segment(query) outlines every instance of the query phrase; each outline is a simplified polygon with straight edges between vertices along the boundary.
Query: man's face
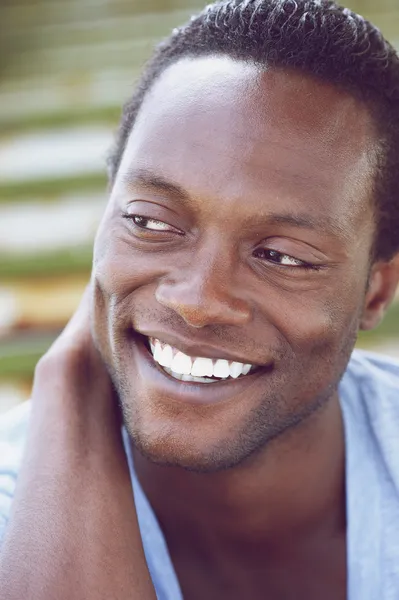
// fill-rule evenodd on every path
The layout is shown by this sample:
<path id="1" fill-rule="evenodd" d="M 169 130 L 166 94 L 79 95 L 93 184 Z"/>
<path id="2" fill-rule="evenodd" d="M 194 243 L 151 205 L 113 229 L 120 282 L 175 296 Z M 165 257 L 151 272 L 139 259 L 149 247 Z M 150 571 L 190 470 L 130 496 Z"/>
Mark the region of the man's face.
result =
<path id="1" fill-rule="evenodd" d="M 154 461 L 208 471 L 234 466 L 277 436 L 302 423 L 336 396 L 336 388 L 353 348 L 364 300 L 374 228 L 370 194 L 373 170 L 369 157 L 374 138 L 370 115 L 357 101 L 333 87 L 292 72 L 267 71 L 225 58 L 210 57 L 177 62 L 166 70 L 148 93 L 128 142 L 105 215 L 96 240 L 94 259 L 95 304 L 94 329 L 96 341 L 119 393 L 127 428 L 138 448 Z M 203 376 L 187 382 L 179 378 L 178 370 Z M 155 361 L 150 343 L 156 348 Z"/>

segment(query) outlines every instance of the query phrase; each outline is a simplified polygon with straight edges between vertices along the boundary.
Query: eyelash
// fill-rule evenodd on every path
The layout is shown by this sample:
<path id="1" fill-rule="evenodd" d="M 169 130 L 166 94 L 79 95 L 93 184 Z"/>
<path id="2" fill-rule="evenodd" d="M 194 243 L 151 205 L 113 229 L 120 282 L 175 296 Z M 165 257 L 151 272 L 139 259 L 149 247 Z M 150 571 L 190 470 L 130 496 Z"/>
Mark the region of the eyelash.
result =
<path id="1" fill-rule="evenodd" d="M 299 269 L 307 271 L 316 271 L 321 270 L 322 266 L 302 261 L 290 255 L 282 253 L 276 250 L 264 248 L 260 248 L 255 251 L 255 253 L 265 253 L 269 255 L 269 258 L 258 256 L 256 257 L 281 266 L 285 269 L 292 269 L 297 270 Z M 163 232 L 160 230 L 150 229 L 139 223 L 136 220 L 140 221 L 158 223 L 170 227 L 172 231 L 166 230 L 166 234 L 172 232 L 181 235 L 185 235 L 176 228 L 160 220 L 146 217 L 139 215 L 134 215 L 126 213 L 121 216 L 131 222 L 134 226 L 146 231 L 157 232 Z M 274 254 L 274 258 L 287 258 L 298 263 L 297 266 L 289 265 L 283 265 L 275 260 L 270 260 Z"/>
<path id="2" fill-rule="evenodd" d="M 135 215 L 126 213 L 121 216 L 134 224 L 134 226 L 139 228 L 143 230 L 157 233 L 158 232 L 175 233 L 179 235 L 183 235 L 183 232 L 172 226 L 160 220 L 142 216 L 140 215 Z M 152 229 L 148 228 L 136 221 L 136 219 L 140 221 L 147 222 L 152 221 L 150 222 L 161 224 L 171 229 L 167 230 L 158 229 L 160 230 Z"/>
<path id="3" fill-rule="evenodd" d="M 310 271 L 317 271 L 321 270 L 322 266 L 321 265 L 317 265 L 303 261 L 292 256 L 273 249 L 261 248 L 254 251 L 257 253 L 264 253 L 269 255 L 268 258 L 257 256 L 258 257 L 283 267 L 286 269 L 293 269 L 298 270 L 298 269 Z M 275 260 L 271 260 L 272 255 L 276 258 L 282 259 L 287 258 L 297 263 L 297 266 L 291 265 L 284 265 L 280 263 Z"/>

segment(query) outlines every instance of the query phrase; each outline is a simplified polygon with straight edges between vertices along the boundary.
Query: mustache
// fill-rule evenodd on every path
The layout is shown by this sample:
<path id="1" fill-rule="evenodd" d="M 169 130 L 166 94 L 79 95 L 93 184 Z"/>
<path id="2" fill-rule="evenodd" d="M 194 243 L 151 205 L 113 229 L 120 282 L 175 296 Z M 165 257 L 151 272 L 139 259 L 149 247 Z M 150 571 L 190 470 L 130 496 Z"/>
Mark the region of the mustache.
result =
<path id="1" fill-rule="evenodd" d="M 200 343 L 214 343 L 220 346 L 233 347 L 236 351 L 248 354 L 262 356 L 266 354 L 277 359 L 287 355 L 288 348 L 284 348 L 281 341 L 277 339 L 276 333 L 271 336 L 259 335 L 260 326 L 254 325 L 243 328 L 231 325 L 209 324 L 199 329 L 190 327 L 178 314 L 166 309 L 156 310 L 150 307 L 137 307 L 132 318 L 132 314 L 130 313 L 127 326 L 138 331 L 155 329 L 176 333 L 185 338 Z M 274 328 L 271 324 L 265 324 L 265 330 Z M 271 338 L 275 339 L 273 345 L 269 342 Z"/>

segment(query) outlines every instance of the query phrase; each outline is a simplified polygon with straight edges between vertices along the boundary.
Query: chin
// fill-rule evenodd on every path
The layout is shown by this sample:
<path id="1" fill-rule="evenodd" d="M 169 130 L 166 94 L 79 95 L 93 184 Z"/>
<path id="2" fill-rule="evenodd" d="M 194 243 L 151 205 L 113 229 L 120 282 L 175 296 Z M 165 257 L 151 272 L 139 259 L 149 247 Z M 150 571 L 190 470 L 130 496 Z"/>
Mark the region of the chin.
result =
<path id="1" fill-rule="evenodd" d="M 131 432 L 128 430 L 130 436 L 133 444 L 134 448 L 138 450 L 143 457 L 157 465 L 163 466 L 178 467 L 188 471 L 199 473 L 214 473 L 227 470 L 235 467 L 245 460 L 245 456 L 233 456 L 230 450 L 226 448 L 227 452 L 220 449 L 199 448 L 193 445 L 188 445 L 186 440 L 172 439 L 167 435 L 165 440 L 162 435 L 157 439 L 143 435 L 136 431 Z"/>
<path id="2" fill-rule="evenodd" d="M 158 465 L 178 467 L 200 473 L 208 473 L 215 472 L 233 467 L 241 461 L 242 457 L 232 456 L 233 444 L 219 440 L 217 444 L 207 438 L 205 430 L 202 434 L 201 427 L 194 427 L 190 434 L 180 422 L 161 421 L 155 418 L 146 420 L 139 415 L 137 411 L 123 408 L 124 424 L 134 447 L 148 460 Z"/>
<path id="3" fill-rule="evenodd" d="M 185 418 L 181 415 L 162 415 L 160 410 L 146 411 L 148 404 L 144 401 L 139 407 L 127 402 L 126 398 L 122 402 L 125 427 L 135 449 L 150 462 L 163 466 L 179 467 L 185 470 L 198 473 L 215 473 L 243 466 L 261 453 L 267 451 L 272 442 L 287 430 L 297 426 L 311 414 L 307 413 L 285 421 L 278 427 L 270 427 L 270 422 L 261 417 L 260 411 L 254 411 L 240 424 L 229 424 L 220 418 L 216 421 L 199 418 Z"/>
<path id="4" fill-rule="evenodd" d="M 142 344 L 138 351 L 135 345 L 131 353 L 120 353 L 121 360 L 114 360 L 111 375 L 119 396 L 125 426 L 135 448 L 147 459 L 159 465 L 171 466 L 201 473 L 213 473 L 241 466 L 249 460 L 268 450 L 271 442 L 289 430 L 295 428 L 326 404 L 331 394 L 331 388 L 318 396 L 308 391 L 308 398 L 292 401 L 295 395 L 292 385 L 285 387 L 283 378 L 271 368 L 249 374 L 234 381 L 199 385 L 177 381 L 155 364 L 147 348 Z"/>

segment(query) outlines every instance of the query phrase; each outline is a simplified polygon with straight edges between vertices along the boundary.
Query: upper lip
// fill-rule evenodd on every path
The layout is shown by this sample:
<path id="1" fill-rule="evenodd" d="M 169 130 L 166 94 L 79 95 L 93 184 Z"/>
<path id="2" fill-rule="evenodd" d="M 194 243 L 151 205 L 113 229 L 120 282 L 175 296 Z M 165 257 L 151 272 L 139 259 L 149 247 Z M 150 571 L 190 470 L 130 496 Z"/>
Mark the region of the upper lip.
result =
<path id="1" fill-rule="evenodd" d="M 246 364 L 250 364 L 254 366 L 264 366 L 269 363 L 262 363 L 258 361 L 252 361 L 243 356 L 212 345 L 206 345 L 201 343 L 189 341 L 175 335 L 154 330 L 145 332 L 136 330 L 139 334 L 148 338 L 154 338 L 179 350 L 191 357 L 201 357 L 215 359 L 224 359 L 228 361 Z"/>

